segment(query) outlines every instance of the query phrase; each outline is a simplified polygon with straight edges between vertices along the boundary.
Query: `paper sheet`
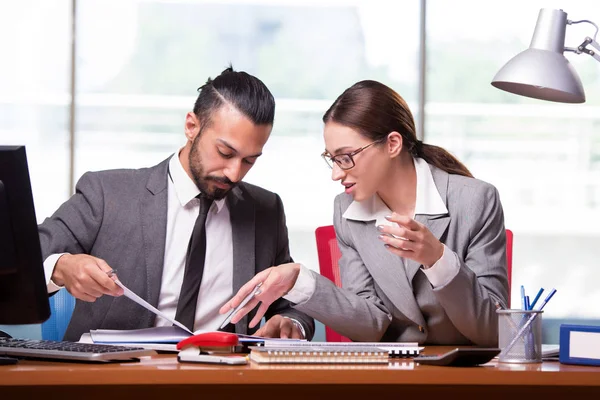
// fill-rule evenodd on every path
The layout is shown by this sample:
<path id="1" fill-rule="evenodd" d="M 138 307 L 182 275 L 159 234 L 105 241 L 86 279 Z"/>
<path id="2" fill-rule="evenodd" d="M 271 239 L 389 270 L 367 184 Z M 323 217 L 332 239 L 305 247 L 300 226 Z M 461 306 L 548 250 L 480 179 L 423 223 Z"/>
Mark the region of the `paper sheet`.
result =
<path id="1" fill-rule="evenodd" d="M 169 317 L 148 303 L 129 289 L 116 278 L 115 282 L 118 286 L 122 288 L 125 296 L 132 300 L 143 307 L 168 321 L 184 330 L 189 333 L 192 334 L 192 333 L 189 329 L 179 322 Z"/>

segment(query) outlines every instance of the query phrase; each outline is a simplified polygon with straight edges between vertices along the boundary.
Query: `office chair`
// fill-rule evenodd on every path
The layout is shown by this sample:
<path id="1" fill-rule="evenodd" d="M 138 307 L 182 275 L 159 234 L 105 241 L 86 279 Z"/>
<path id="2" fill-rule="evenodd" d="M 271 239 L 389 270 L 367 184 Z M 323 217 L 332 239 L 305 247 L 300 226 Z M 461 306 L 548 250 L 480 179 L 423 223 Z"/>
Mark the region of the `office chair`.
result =
<path id="1" fill-rule="evenodd" d="M 67 327 L 70 321 L 75 304 L 75 298 L 65 289 L 61 289 L 54 295 L 49 298 L 51 311 L 51 315 L 49 319 L 42 324 L 42 339 L 47 340 L 55 340 L 59 341 L 63 339 Z"/>
<path id="2" fill-rule="evenodd" d="M 335 231 L 333 225 L 318 227 L 315 232 L 316 237 L 318 257 L 321 274 L 329 279 L 338 287 L 342 286 L 339 268 L 339 261 L 341 254 L 337 243 Z M 350 339 L 346 338 L 329 327 L 325 326 L 326 342 L 350 342 Z"/>
<path id="3" fill-rule="evenodd" d="M 315 233 L 316 237 L 318 257 L 321 274 L 331 280 L 336 286 L 341 287 L 341 278 L 338 264 L 341 254 L 337 242 L 334 227 L 331 225 L 316 228 Z M 508 306 L 510 309 L 510 294 L 512 267 L 512 257 L 513 235 L 512 231 L 506 229 L 506 249 L 507 269 L 509 288 L 509 302 Z M 326 326 L 325 328 L 326 334 L 326 341 L 331 342 L 351 341 L 343 336 Z"/>

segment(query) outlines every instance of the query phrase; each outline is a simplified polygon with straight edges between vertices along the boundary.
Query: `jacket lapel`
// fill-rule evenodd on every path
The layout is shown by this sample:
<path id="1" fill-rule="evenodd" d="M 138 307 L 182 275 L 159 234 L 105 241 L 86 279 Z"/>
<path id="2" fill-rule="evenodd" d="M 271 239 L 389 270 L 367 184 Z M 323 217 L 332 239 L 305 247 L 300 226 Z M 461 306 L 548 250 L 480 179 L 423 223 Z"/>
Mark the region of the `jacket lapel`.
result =
<path id="1" fill-rule="evenodd" d="M 155 306 L 157 305 L 160 292 L 164 259 L 167 222 L 167 215 L 168 193 L 167 186 L 169 158 L 154 168 L 150 175 L 146 186 L 147 192 L 142 197 L 140 203 L 140 216 L 143 235 L 143 251 L 145 255 L 146 265 L 146 291 L 145 296 L 149 303 Z"/>
<path id="2" fill-rule="evenodd" d="M 360 250 L 366 266 L 376 282 L 399 312 L 414 322 L 420 325 L 424 325 L 424 319 L 413 295 L 413 291 L 405 271 L 405 267 L 402 259 L 388 251 L 383 244 L 378 238 L 379 233 L 374 222 L 348 221 L 350 225 L 357 229 L 356 236 L 363 238 L 360 242 L 365 244 Z"/>
<path id="3" fill-rule="evenodd" d="M 227 202 L 229 210 L 232 229 L 233 257 L 233 293 L 237 293 L 238 290 L 255 275 L 255 210 L 254 203 L 245 198 L 242 189 L 238 186 L 231 191 L 227 198 Z M 237 334 L 246 334 L 249 320 L 247 315 L 237 323 L 235 329 Z"/>
<path id="4" fill-rule="evenodd" d="M 446 231 L 450 222 L 450 216 L 447 214 L 443 215 L 417 215 L 415 220 L 425 225 L 440 242 L 442 237 Z M 435 167 L 430 165 L 432 176 L 437 189 L 447 209 L 448 206 L 447 201 L 447 191 L 449 174 Z M 422 265 L 414 260 L 406 259 L 406 271 L 409 282 L 411 282 Z"/>

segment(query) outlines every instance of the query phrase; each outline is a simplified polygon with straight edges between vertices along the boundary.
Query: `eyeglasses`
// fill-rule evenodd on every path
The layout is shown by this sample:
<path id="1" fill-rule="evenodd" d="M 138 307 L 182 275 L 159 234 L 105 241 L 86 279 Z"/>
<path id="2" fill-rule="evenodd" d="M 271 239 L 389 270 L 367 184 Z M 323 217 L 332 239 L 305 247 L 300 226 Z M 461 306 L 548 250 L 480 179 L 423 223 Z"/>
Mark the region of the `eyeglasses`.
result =
<path id="1" fill-rule="evenodd" d="M 321 155 L 329 167 L 333 169 L 333 165 L 334 161 L 342 170 L 347 170 L 353 168 L 355 164 L 353 157 L 369 147 L 375 144 L 384 141 L 388 137 L 375 141 L 360 148 L 350 153 L 339 154 L 335 156 L 330 156 L 327 151 L 323 152 Z"/>

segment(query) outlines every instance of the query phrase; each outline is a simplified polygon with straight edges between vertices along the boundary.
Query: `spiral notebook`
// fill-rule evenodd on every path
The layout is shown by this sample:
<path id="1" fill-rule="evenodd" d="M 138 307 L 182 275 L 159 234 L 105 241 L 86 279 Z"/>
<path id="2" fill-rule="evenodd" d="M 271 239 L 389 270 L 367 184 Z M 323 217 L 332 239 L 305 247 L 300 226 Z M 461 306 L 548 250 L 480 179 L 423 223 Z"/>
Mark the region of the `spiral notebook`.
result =
<path id="1" fill-rule="evenodd" d="M 387 350 L 368 347 L 352 347 L 347 349 L 336 346 L 282 347 L 251 346 L 250 360 L 258 363 L 279 364 L 294 364 L 319 363 L 330 364 L 334 363 L 339 364 L 387 364 L 389 356 Z"/>
<path id="2" fill-rule="evenodd" d="M 281 342 L 273 341 L 266 339 L 261 346 L 270 347 L 294 349 L 305 348 L 309 349 L 321 347 L 335 348 L 339 350 L 352 350 L 358 348 L 366 348 L 372 350 L 385 350 L 390 358 L 406 358 L 418 356 L 423 347 L 419 347 L 417 342 L 313 342 L 304 341 L 300 342 L 291 342 L 283 344 Z"/>

